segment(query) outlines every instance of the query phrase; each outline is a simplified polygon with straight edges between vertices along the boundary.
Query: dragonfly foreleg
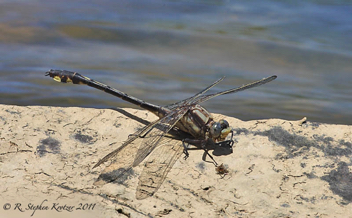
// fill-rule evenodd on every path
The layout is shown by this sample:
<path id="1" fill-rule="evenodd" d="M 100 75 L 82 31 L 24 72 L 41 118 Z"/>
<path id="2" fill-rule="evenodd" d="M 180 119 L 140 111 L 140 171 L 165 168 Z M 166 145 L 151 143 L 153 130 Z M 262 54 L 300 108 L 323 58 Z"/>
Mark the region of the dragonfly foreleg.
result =
<path id="1" fill-rule="evenodd" d="M 221 147 L 228 146 L 226 147 L 230 148 L 232 154 L 232 148 L 234 144 L 233 134 L 234 136 L 232 129 L 231 131 L 231 138 L 228 140 L 223 141 L 219 142 L 216 143 L 217 146 Z"/>

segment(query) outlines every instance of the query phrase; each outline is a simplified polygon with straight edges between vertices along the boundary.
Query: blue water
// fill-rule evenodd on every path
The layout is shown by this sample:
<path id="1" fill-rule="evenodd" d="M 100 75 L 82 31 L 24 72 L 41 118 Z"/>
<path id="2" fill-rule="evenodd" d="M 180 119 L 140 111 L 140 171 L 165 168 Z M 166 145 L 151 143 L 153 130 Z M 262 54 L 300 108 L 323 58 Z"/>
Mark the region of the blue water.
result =
<path id="1" fill-rule="evenodd" d="M 203 104 L 209 111 L 237 117 L 244 120 L 264 118 L 300 119 L 306 115 L 310 121 L 330 123 L 352 124 L 352 4 L 347 1 L 160 1 L 153 0 L 145 1 L 47 1 L 39 0 L 28 3 L 27 1 L 0 1 L 0 104 L 73 106 L 103 108 L 118 107 L 135 107 L 114 97 L 85 86 L 60 84 L 43 75 L 49 69 L 64 69 L 76 71 L 147 101 L 162 105 L 169 104 L 192 95 L 222 76 L 226 76 L 225 80 L 214 88 L 214 92 L 224 90 L 274 74 L 278 75 L 278 79 L 261 87 L 235 94 L 215 98 Z"/>

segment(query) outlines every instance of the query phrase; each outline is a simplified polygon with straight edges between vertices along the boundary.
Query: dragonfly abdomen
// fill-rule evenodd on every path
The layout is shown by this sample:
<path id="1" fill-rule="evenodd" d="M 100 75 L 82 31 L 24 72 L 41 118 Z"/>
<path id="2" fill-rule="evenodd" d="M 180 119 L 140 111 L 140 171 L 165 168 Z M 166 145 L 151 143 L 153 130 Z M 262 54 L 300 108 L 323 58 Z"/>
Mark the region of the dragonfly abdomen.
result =
<path id="1" fill-rule="evenodd" d="M 64 70 L 51 70 L 47 72 L 46 71 L 46 76 L 48 76 L 52 77 L 55 81 L 65 83 L 82 84 L 90 86 L 103 91 L 107 93 L 111 94 L 124 100 L 133 104 L 137 105 L 142 108 L 152 112 L 157 115 L 160 116 L 161 111 L 163 110 L 160 106 L 149 103 L 132 96 L 129 95 L 123 92 L 116 89 L 112 88 L 109 86 L 94 80 L 84 76 L 78 73 Z"/>

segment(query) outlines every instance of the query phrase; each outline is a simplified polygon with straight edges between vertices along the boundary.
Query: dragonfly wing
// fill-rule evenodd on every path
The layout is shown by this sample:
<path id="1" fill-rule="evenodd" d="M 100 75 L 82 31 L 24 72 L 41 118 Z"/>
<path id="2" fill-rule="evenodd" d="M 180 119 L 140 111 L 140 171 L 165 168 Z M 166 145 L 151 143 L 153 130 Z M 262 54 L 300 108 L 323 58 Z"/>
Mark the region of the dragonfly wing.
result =
<path id="1" fill-rule="evenodd" d="M 212 84 L 201 91 L 193 96 L 183 100 L 170 105 L 168 105 L 165 107 L 171 110 L 175 109 L 175 108 L 179 107 L 179 106 L 192 101 L 193 99 L 197 98 L 205 93 L 210 89 L 222 81 L 225 77 L 223 77 L 219 79 Z"/>
<path id="2" fill-rule="evenodd" d="M 171 169 L 180 156 L 181 156 L 183 152 L 183 148 L 179 140 L 174 139 L 165 137 L 159 143 L 160 147 L 156 148 L 154 152 L 150 156 L 146 162 L 143 170 L 139 178 L 139 181 L 136 193 L 136 199 L 144 199 L 148 197 L 153 195 L 159 188 L 165 179 L 168 173 Z"/>
<path id="3" fill-rule="evenodd" d="M 276 79 L 277 77 L 278 76 L 274 75 L 270 77 L 269 77 L 244 85 L 240 87 L 227 90 L 212 94 L 199 96 L 199 97 L 192 100 L 191 104 L 199 104 L 206 101 L 218 96 L 226 94 L 235 93 L 241 91 L 242 91 L 255 87 L 265 84 L 272 81 Z"/>
<path id="4" fill-rule="evenodd" d="M 104 169 L 97 180 L 94 184 L 99 186 L 109 182 L 112 182 L 119 179 L 123 179 L 124 175 L 131 170 L 134 159 L 140 145 L 144 139 L 139 137 L 147 132 L 157 123 L 162 119 L 159 119 L 155 121 L 144 127 L 133 134 L 118 148 L 101 159 L 93 168 L 97 167 L 103 163 L 110 160 L 111 164 Z"/>
<path id="5" fill-rule="evenodd" d="M 99 161 L 98 162 L 98 163 L 93 166 L 93 169 L 112 158 L 118 154 L 129 144 L 133 142 L 141 136 L 148 132 L 151 128 L 152 129 L 155 124 L 161 121 L 161 119 L 159 119 L 149 124 L 137 131 L 133 134 L 131 134 L 127 141 L 126 141 L 118 148 L 112 152 L 107 155 Z"/>
<path id="6" fill-rule="evenodd" d="M 184 107 L 178 110 L 174 110 L 164 117 L 160 119 L 160 121 L 153 126 L 153 127 L 145 137 L 144 135 L 143 141 L 141 144 L 134 161 L 133 166 L 133 167 L 138 165 L 140 163 L 157 147 L 159 143 L 163 138 L 176 124 L 187 112 L 188 111 L 188 107 Z"/>
<path id="7" fill-rule="evenodd" d="M 98 166 L 106 161 L 111 160 L 111 164 L 105 168 L 98 178 L 94 185 L 100 186 L 107 183 L 115 181 L 122 183 L 128 177 L 128 173 L 132 171 L 132 167 L 136 166 L 146 158 L 148 154 L 152 152 L 159 142 L 167 132 L 171 130 L 175 125 L 184 115 L 188 110 L 188 108 L 184 108 L 180 110 L 175 110 L 166 116 L 148 125 L 134 133 L 125 143 L 117 149 L 106 156 L 97 163 L 93 168 Z"/>

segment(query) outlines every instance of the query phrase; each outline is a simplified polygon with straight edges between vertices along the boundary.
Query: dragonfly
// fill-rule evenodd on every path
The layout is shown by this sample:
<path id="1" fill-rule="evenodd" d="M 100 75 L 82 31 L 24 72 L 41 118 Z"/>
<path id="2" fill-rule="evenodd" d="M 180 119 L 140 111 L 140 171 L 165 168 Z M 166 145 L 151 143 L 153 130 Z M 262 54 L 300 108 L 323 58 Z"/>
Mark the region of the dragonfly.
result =
<path id="1" fill-rule="evenodd" d="M 155 121 L 150 123 L 129 136 L 129 138 L 119 147 L 98 161 L 93 168 L 95 168 L 108 161 L 111 165 L 107 165 L 94 184 L 101 185 L 116 181 L 131 172 L 132 168 L 138 165 L 147 158 L 140 176 L 136 192 L 136 199 L 140 200 L 151 196 L 155 194 L 165 179 L 168 173 L 181 155 L 184 154 L 186 159 L 189 155 L 189 145 L 192 145 L 199 149 L 203 149 L 206 155 L 212 159 L 215 166 L 220 167 L 209 153 L 209 147 L 223 146 L 226 145 L 232 149 L 234 143 L 232 128 L 227 121 L 223 119 L 215 121 L 212 115 L 203 107 L 199 104 L 221 95 L 238 92 L 262 85 L 272 81 L 278 77 L 275 75 L 235 88 L 211 94 L 206 94 L 206 92 L 222 81 L 226 77 L 222 77 L 210 85 L 193 96 L 175 103 L 165 106 L 161 106 L 146 102 L 102 83 L 94 80 L 75 72 L 64 70 L 52 70 L 47 71 L 45 76 L 51 76 L 56 82 L 79 84 L 87 85 L 113 95 L 138 106 L 151 112 L 160 118 Z M 172 137 L 171 131 L 185 135 L 180 146 L 180 137 Z"/>

